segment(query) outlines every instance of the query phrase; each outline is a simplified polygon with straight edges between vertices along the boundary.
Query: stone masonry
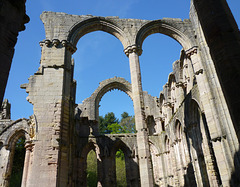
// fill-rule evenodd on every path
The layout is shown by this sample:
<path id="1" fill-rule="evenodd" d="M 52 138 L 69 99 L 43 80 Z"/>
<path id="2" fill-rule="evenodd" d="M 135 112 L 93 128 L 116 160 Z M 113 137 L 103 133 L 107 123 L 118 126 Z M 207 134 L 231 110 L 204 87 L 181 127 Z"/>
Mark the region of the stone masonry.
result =
<path id="1" fill-rule="evenodd" d="M 190 18 L 185 20 L 170 18 L 155 20 L 123 19 L 116 17 L 99 17 L 88 15 L 71 15 L 63 13 L 49 12 L 43 12 L 41 16 L 46 32 L 46 39 L 40 42 L 42 53 L 40 66 L 37 72 L 29 78 L 29 82 L 20 86 L 29 94 L 27 100 L 33 104 L 33 115 L 28 119 L 10 120 L 10 104 L 6 99 L 3 103 L 0 114 L 0 186 L 9 186 L 15 145 L 17 140 L 21 137 L 25 137 L 26 141 L 25 145 L 26 149 L 22 182 L 22 187 L 38 187 L 47 186 L 51 187 L 82 186 L 87 186 L 87 155 L 92 150 L 96 153 L 98 186 L 108 187 L 116 186 L 116 179 L 115 158 L 116 152 L 120 149 L 124 152 L 125 158 L 127 185 L 135 187 L 172 186 L 225 186 L 240 186 L 239 117 L 239 61 L 240 35 L 235 22 L 225 0 L 220 1 L 191 0 Z M 76 82 L 73 78 L 74 65 L 72 56 L 77 50 L 76 46 L 80 38 L 86 34 L 100 30 L 117 37 L 122 44 L 125 53 L 129 60 L 129 68 L 131 75 L 131 83 L 120 77 L 115 77 L 102 81 L 90 97 L 79 104 L 75 104 Z M 146 92 L 142 90 L 142 84 L 139 57 L 142 53 L 142 44 L 147 37 L 155 32 L 167 35 L 174 39 L 183 46 L 178 60 L 173 63 L 173 70 L 168 77 L 168 81 L 164 86 L 158 97 L 153 97 Z M 129 96 L 133 102 L 134 107 L 136 128 L 137 132 L 132 134 L 121 134 L 101 135 L 98 130 L 99 104 L 104 94 L 114 89 L 121 90 Z M 216 16 L 212 17 L 207 14 L 211 11 Z M 230 86 L 231 82 L 235 87 L 234 92 Z M 231 74 L 226 78 L 227 72 Z"/>

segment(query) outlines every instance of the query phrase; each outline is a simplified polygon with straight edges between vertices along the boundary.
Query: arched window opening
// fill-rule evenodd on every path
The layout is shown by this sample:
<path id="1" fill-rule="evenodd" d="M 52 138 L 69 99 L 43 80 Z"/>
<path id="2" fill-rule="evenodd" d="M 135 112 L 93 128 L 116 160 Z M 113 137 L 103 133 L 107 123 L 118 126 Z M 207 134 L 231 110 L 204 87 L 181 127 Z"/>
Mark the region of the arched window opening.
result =
<path id="1" fill-rule="evenodd" d="M 126 168 L 125 157 L 124 153 L 120 148 L 116 153 L 116 160 L 115 158 L 116 166 L 116 179 L 117 187 L 126 187 L 127 185 L 126 172 Z"/>
<path id="2" fill-rule="evenodd" d="M 125 93 L 121 91 L 117 90 L 113 90 L 112 92 L 109 92 L 104 95 L 100 103 L 99 112 L 99 130 L 100 134 L 113 134 L 130 133 L 134 133 L 136 132 L 135 125 L 135 120 L 134 116 L 133 103 L 129 96 Z"/>
<path id="3" fill-rule="evenodd" d="M 12 150 L 13 152 L 12 164 L 10 182 L 10 187 L 16 187 L 21 186 L 23 172 L 25 156 L 25 138 L 26 137 L 22 136 L 16 142 L 14 149 Z"/>
<path id="4" fill-rule="evenodd" d="M 191 131 L 188 132 L 188 136 L 192 139 L 192 144 L 191 155 L 195 163 L 194 162 L 195 167 L 197 183 L 201 183 L 205 186 L 209 186 L 210 182 L 208 175 L 207 167 L 205 159 L 206 150 L 208 150 L 207 142 L 204 129 L 203 121 L 200 108 L 198 104 L 195 100 L 191 100 L 190 107 L 190 114 L 192 122 L 192 127 Z"/>
<path id="5" fill-rule="evenodd" d="M 88 153 L 87 158 L 87 186 L 90 187 L 96 187 L 98 182 L 97 167 L 97 160 L 96 153 L 92 150 Z"/>
<path id="6" fill-rule="evenodd" d="M 182 47 L 180 44 L 173 39 L 165 35 L 156 33 L 158 34 L 153 34 L 149 36 L 144 40 L 142 50 L 143 48 L 143 52 L 140 58 L 141 67 L 142 71 L 142 74 L 143 90 L 147 91 L 153 96 L 158 96 L 163 87 L 168 81 L 168 75 L 173 71 L 172 66 L 173 63 L 180 58 L 180 54 Z"/>
<path id="7" fill-rule="evenodd" d="M 77 50 L 73 57 L 75 62 L 74 73 L 74 78 L 77 82 L 76 95 L 76 103 L 81 103 L 85 99 L 91 96 L 91 95 L 98 86 L 101 81 L 111 78 L 115 76 L 124 78 L 129 81 L 130 81 L 129 61 L 123 51 L 123 47 L 120 41 L 115 37 L 108 33 L 101 31 L 96 31 L 87 34 L 81 37 L 77 45 Z"/>

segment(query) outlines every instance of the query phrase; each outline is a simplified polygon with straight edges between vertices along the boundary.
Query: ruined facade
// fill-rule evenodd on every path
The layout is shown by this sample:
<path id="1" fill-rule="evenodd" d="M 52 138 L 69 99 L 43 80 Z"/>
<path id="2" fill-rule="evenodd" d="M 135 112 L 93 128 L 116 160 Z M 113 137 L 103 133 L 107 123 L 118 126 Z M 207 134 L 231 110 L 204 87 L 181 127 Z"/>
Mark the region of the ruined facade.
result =
<path id="1" fill-rule="evenodd" d="M 94 149 L 97 158 L 98 186 L 116 186 L 115 157 L 116 152 L 119 148 L 124 151 L 128 186 L 236 186 L 240 185 L 239 176 L 240 161 L 239 150 L 239 118 L 236 104 L 239 100 L 234 101 L 228 97 L 239 92 L 239 86 L 231 93 L 227 87 L 228 81 L 222 78 L 222 70 L 218 62 L 225 63 L 224 40 L 211 41 L 211 28 L 205 25 L 214 22 L 214 17 L 206 21 L 204 15 L 200 17 L 203 5 L 197 1 L 191 2 L 190 19 L 185 20 L 168 18 L 157 20 L 121 19 L 117 17 L 105 17 L 69 15 L 64 13 L 43 12 L 41 18 L 44 24 L 47 38 L 41 42 L 42 54 L 39 70 L 29 78 L 29 82 L 21 86 L 29 95 L 27 99 L 33 106 L 34 111 L 30 119 L 22 119 L 11 122 L 8 102 L 4 100 L 0 122 L 0 176 L 0 186 L 8 186 L 11 173 L 14 146 L 19 137 L 24 136 L 26 140 L 26 154 L 22 182 L 22 186 L 87 186 L 86 179 L 86 159 L 89 152 Z M 73 79 L 74 64 L 71 55 L 77 50 L 76 45 L 79 39 L 86 34 L 98 30 L 103 31 L 113 35 L 119 39 L 129 60 L 131 76 L 131 84 L 123 78 L 116 77 L 102 81 L 91 96 L 87 98 L 80 104 L 76 105 L 75 101 L 76 83 Z M 141 75 L 139 60 L 142 50 L 142 45 L 145 38 L 154 33 L 161 33 L 169 36 L 181 44 L 183 48 L 177 61 L 173 63 L 173 72 L 169 74 L 168 81 L 158 97 L 153 97 L 146 92 L 142 90 Z M 98 131 L 98 111 L 99 103 L 103 95 L 113 89 L 118 89 L 126 93 L 133 100 L 137 134 L 100 135 Z M 238 42 L 240 36 L 235 33 L 236 29 L 232 22 L 231 29 L 227 29 L 229 41 Z M 217 5 L 219 11 L 224 6 L 225 11 L 220 15 L 231 16 L 226 7 L 227 2 L 223 1 Z M 234 56 L 233 61 L 239 60 L 237 50 L 240 44 L 236 44 L 228 56 Z M 236 69 L 235 82 L 239 79 L 239 69 Z M 221 58 L 219 57 L 218 44 L 222 50 Z M 216 30 L 216 37 L 222 29 Z M 233 63 L 233 67 L 237 68 L 237 63 Z M 230 73 L 231 68 L 225 70 Z M 229 75 L 229 81 L 233 75 Z"/>

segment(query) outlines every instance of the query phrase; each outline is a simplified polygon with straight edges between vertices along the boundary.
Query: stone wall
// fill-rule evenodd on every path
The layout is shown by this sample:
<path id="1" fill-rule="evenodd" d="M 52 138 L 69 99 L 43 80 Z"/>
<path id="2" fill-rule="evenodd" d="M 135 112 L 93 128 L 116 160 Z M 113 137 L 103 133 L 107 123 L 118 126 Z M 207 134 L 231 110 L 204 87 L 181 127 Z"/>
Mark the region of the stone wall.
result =
<path id="1" fill-rule="evenodd" d="M 239 71 L 237 63 L 238 58 L 237 49 L 239 34 L 225 1 L 212 1 L 209 6 L 203 1 L 191 1 L 190 19 L 183 20 L 168 18 L 157 20 L 121 19 L 117 17 L 103 17 L 70 15 L 64 13 L 44 12 L 41 16 L 46 32 L 46 39 L 41 42 L 42 54 L 39 70 L 29 78 L 29 83 L 21 85 L 28 94 L 28 101 L 33 104 L 34 115 L 29 119 L 11 120 L 7 102 L 3 106 L 0 123 L 0 135 L 1 173 L 0 186 L 8 186 L 9 178 L 11 174 L 12 152 L 17 139 L 21 136 L 26 136 L 26 155 L 22 185 L 27 187 L 34 186 L 86 186 L 86 157 L 91 150 L 95 151 L 98 162 L 98 186 L 116 186 L 115 161 L 115 155 L 118 148 L 124 151 L 128 186 L 235 186 L 239 185 L 239 166 L 238 111 L 238 100 L 230 88 L 230 81 L 238 94 L 237 79 Z M 131 77 L 131 83 L 122 78 L 116 77 L 102 81 L 94 93 L 81 104 L 75 105 L 76 83 L 73 79 L 74 65 L 72 61 L 72 54 L 77 50 L 76 45 L 79 39 L 86 34 L 98 30 L 103 31 L 113 35 L 119 39 L 129 60 Z M 164 86 L 158 97 L 153 97 L 142 89 L 141 75 L 139 57 L 142 53 L 142 44 L 146 37 L 155 33 L 160 33 L 170 36 L 181 44 L 183 48 L 177 61 L 173 62 L 173 70 L 168 77 L 168 81 Z M 137 132 L 132 134 L 99 135 L 98 130 L 98 105 L 103 95 L 113 89 L 118 89 L 124 92 L 132 99 L 134 106 L 136 128 Z M 229 79 L 225 79 L 225 74 L 231 72 Z M 234 64 L 230 68 L 227 59 Z M 217 13 L 212 17 L 207 13 Z M 228 71 L 223 72 L 224 68 Z"/>

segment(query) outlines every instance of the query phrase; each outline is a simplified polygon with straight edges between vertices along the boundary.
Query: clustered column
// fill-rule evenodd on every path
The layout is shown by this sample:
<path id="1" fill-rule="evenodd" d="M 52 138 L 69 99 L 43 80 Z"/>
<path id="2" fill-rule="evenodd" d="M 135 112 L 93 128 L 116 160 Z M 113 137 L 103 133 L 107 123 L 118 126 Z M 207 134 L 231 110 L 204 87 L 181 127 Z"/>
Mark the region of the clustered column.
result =
<path id="1" fill-rule="evenodd" d="M 141 186 L 148 187 L 153 186 L 153 178 L 150 154 L 148 139 L 148 133 L 145 119 L 144 104 L 142 87 L 141 76 L 139 60 L 139 56 L 141 55 L 142 50 L 135 45 L 133 45 L 128 47 L 124 50 L 126 54 L 129 58 L 130 68 L 132 87 L 133 103 L 134 105 L 135 119 L 137 134 L 138 153 L 139 157 L 139 168 L 140 172 Z"/>
<path id="2" fill-rule="evenodd" d="M 26 187 L 27 185 L 27 177 L 29 174 L 29 172 L 30 158 L 34 143 L 33 145 L 31 141 L 28 142 L 27 141 L 25 145 L 26 151 L 25 156 L 24 167 L 22 179 L 22 183 L 21 185 L 22 187 Z"/>

